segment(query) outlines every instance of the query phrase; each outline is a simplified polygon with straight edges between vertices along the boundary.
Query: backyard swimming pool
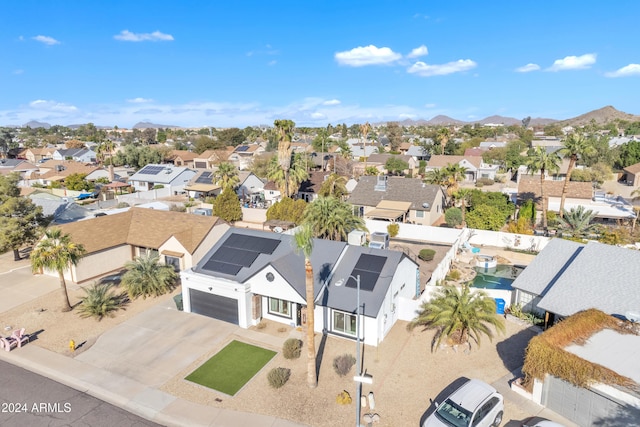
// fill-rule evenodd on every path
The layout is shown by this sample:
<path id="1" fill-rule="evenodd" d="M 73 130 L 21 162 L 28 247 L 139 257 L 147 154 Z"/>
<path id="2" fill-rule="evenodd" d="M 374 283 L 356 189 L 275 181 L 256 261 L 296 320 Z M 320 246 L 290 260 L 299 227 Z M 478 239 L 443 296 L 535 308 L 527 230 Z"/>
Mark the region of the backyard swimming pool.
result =
<path id="1" fill-rule="evenodd" d="M 522 272 L 524 268 L 510 265 L 497 265 L 496 267 L 487 269 L 479 267 L 475 267 L 476 275 L 471 286 L 478 288 L 489 289 L 512 290 L 511 284 L 518 276 Z"/>

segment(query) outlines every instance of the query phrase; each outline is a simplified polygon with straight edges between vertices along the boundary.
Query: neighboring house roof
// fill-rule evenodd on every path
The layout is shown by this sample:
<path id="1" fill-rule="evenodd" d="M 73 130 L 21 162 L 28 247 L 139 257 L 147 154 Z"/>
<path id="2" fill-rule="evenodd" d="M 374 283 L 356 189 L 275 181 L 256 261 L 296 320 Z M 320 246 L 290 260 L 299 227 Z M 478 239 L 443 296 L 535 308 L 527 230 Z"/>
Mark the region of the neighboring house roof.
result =
<path id="1" fill-rule="evenodd" d="M 480 143 L 479 147 L 488 149 L 495 148 L 502 148 L 506 147 L 506 142 L 500 141 L 484 141 Z"/>
<path id="2" fill-rule="evenodd" d="M 634 175 L 640 173 L 640 163 L 636 163 L 636 164 L 631 165 L 624 168 L 623 170 L 626 172 Z"/>
<path id="3" fill-rule="evenodd" d="M 546 265 L 536 263 L 554 241 L 559 239 L 553 239 L 547 246 L 513 283 L 513 287 L 530 287 L 523 283 L 531 273 L 521 281 L 521 277 L 536 262 L 533 272 L 548 277 L 554 275 L 546 286 L 537 307 L 565 317 L 586 309 L 595 308 L 609 314 L 623 316 L 629 312 L 637 312 L 640 305 L 640 293 L 638 289 L 638 277 L 640 277 L 640 251 L 627 249 L 591 241 L 580 248 L 575 248 L 572 255 L 568 257 L 560 251 L 558 244 L 551 247 L 552 255 L 566 259 L 562 264 L 545 255 Z"/>
<path id="4" fill-rule="evenodd" d="M 481 157 L 483 153 L 487 151 L 487 149 L 485 149 L 478 147 L 474 147 L 472 148 L 467 148 L 464 153 L 465 158 L 466 157 L 471 156 L 479 156 Z"/>
<path id="5" fill-rule="evenodd" d="M 2 158 L 4 159 L 0 159 L 0 174 L 4 175 L 13 172 L 36 171 L 40 168 L 27 161 L 23 159 L 6 159 Z"/>
<path id="6" fill-rule="evenodd" d="M 176 179 L 180 175 L 187 171 L 196 172 L 191 169 L 184 167 L 180 167 L 164 164 L 148 164 L 129 178 L 128 181 L 149 182 L 162 184 L 163 183 L 170 183 Z"/>
<path id="7" fill-rule="evenodd" d="M 124 244 L 157 249 L 173 235 L 189 253 L 193 253 L 199 246 L 214 226 L 219 223 L 218 218 L 177 212 L 140 208 L 131 208 L 127 212 L 99 217 L 93 219 L 71 223 L 60 226 L 63 232 L 71 235 L 74 242 L 82 244 L 89 254 Z"/>
<path id="8" fill-rule="evenodd" d="M 88 175 L 100 167 L 96 166 L 87 165 L 75 161 L 55 160 L 48 160 L 40 166 L 40 171 L 45 170 L 45 172 L 34 178 L 38 178 L 48 180 L 62 180 L 68 176 L 74 174 L 84 174 Z"/>
<path id="9" fill-rule="evenodd" d="M 348 200 L 352 205 L 376 207 L 382 200 L 406 202 L 411 202 L 411 210 L 430 210 L 423 207 L 424 202 L 433 207 L 436 197 L 441 197 L 442 191 L 439 186 L 424 184 L 420 179 L 397 177 L 389 177 L 386 181 L 386 189 L 383 191 L 376 191 L 375 187 L 378 182 L 378 177 L 374 176 L 363 176 L 353 190 Z"/>
<path id="10" fill-rule="evenodd" d="M 427 155 L 429 153 L 421 146 L 412 145 L 406 150 L 406 155 L 414 157 L 422 157 Z"/>
<path id="11" fill-rule="evenodd" d="M 311 193 L 318 194 L 327 176 L 331 175 L 332 172 L 322 171 L 311 171 L 309 174 L 309 178 L 300 184 L 298 191 L 301 192 Z"/>
<path id="12" fill-rule="evenodd" d="M 518 186 L 518 199 L 521 200 L 533 199 L 536 203 L 541 204 L 541 186 L 539 176 L 524 175 L 520 179 Z M 566 197 L 577 199 L 587 199 L 591 200 L 593 196 L 593 188 L 591 182 L 584 182 L 570 181 L 568 185 Z M 545 196 L 550 197 L 561 197 L 565 180 L 557 181 L 545 180 L 544 183 Z"/>
<path id="13" fill-rule="evenodd" d="M 279 188 L 277 185 L 274 181 L 268 181 L 264 186 L 264 190 L 275 191 L 275 190 L 279 190 Z"/>
<path id="14" fill-rule="evenodd" d="M 445 167 L 452 164 L 457 164 L 464 160 L 466 160 L 470 163 L 477 168 L 480 168 L 482 164 L 482 156 L 470 156 L 448 155 L 432 155 L 427 163 L 427 167 L 434 168 L 440 168 Z"/>
<path id="15" fill-rule="evenodd" d="M 179 158 L 186 162 L 191 162 L 194 158 L 198 158 L 199 156 L 197 153 L 185 150 L 173 150 L 169 158 L 173 160 Z"/>
<path id="16" fill-rule="evenodd" d="M 406 162 L 413 160 L 412 156 L 408 155 L 381 154 L 371 154 L 367 159 L 367 163 L 378 163 L 384 165 L 390 158 L 395 157 L 400 159 Z"/>
<path id="17" fill-rule="evenodd" d="M 185 187 L 185 190 L 192 191 L 206 192 L 213 191 L 217 190 L 221 188 L 219 185 L 213 183 L 214 173 L 212 170 L 198 170 L 198 171 Z"/>

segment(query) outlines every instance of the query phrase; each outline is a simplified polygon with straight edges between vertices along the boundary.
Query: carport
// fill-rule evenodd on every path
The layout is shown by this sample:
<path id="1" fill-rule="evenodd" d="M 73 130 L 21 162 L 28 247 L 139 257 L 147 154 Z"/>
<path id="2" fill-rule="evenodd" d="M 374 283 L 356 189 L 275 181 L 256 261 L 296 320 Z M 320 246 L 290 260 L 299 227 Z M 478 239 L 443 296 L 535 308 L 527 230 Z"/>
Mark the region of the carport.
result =
<path id="1" fill-rule="evenodd" d="M 375 209 L 365 213 L 364 216 L 368 219 L 379 219 L 383 220 L 396 221 L 400 219 L 404 222 L 409 209 L 411 205 L 411 202 L 392 201 L 387 200 L 383 200 L 378 203 Z"/>

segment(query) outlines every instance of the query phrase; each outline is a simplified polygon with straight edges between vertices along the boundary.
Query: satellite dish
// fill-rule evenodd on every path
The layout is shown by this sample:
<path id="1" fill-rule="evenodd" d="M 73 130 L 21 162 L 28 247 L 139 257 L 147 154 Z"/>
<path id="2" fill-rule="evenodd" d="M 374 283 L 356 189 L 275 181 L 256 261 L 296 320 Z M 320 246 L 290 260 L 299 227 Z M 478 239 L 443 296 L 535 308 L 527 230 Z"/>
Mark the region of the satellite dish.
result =
<path id="1" fill-rule="evenodd" d="M 430 204 L 426 202 L 422 204 L 422 207 L 426 209 L 429 209 L 430 208 Z"/>

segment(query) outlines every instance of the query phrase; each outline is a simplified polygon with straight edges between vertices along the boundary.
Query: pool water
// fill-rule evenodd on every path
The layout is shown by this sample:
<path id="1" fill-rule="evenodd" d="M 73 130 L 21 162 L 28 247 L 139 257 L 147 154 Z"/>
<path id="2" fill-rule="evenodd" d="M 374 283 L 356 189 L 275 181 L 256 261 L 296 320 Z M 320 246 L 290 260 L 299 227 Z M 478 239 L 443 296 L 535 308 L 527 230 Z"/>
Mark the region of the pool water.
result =
<path id="1" fill-rule="evenodd" d="M 495 267 L 487 269 L 480 267 L 475 267 L 476 275 L 472 283 L 472 287 L 487 289 L 512 290 L 511 285 L 515 279 L 521 272 L 523 268 L 510 265 L 499 265 Z"/>

